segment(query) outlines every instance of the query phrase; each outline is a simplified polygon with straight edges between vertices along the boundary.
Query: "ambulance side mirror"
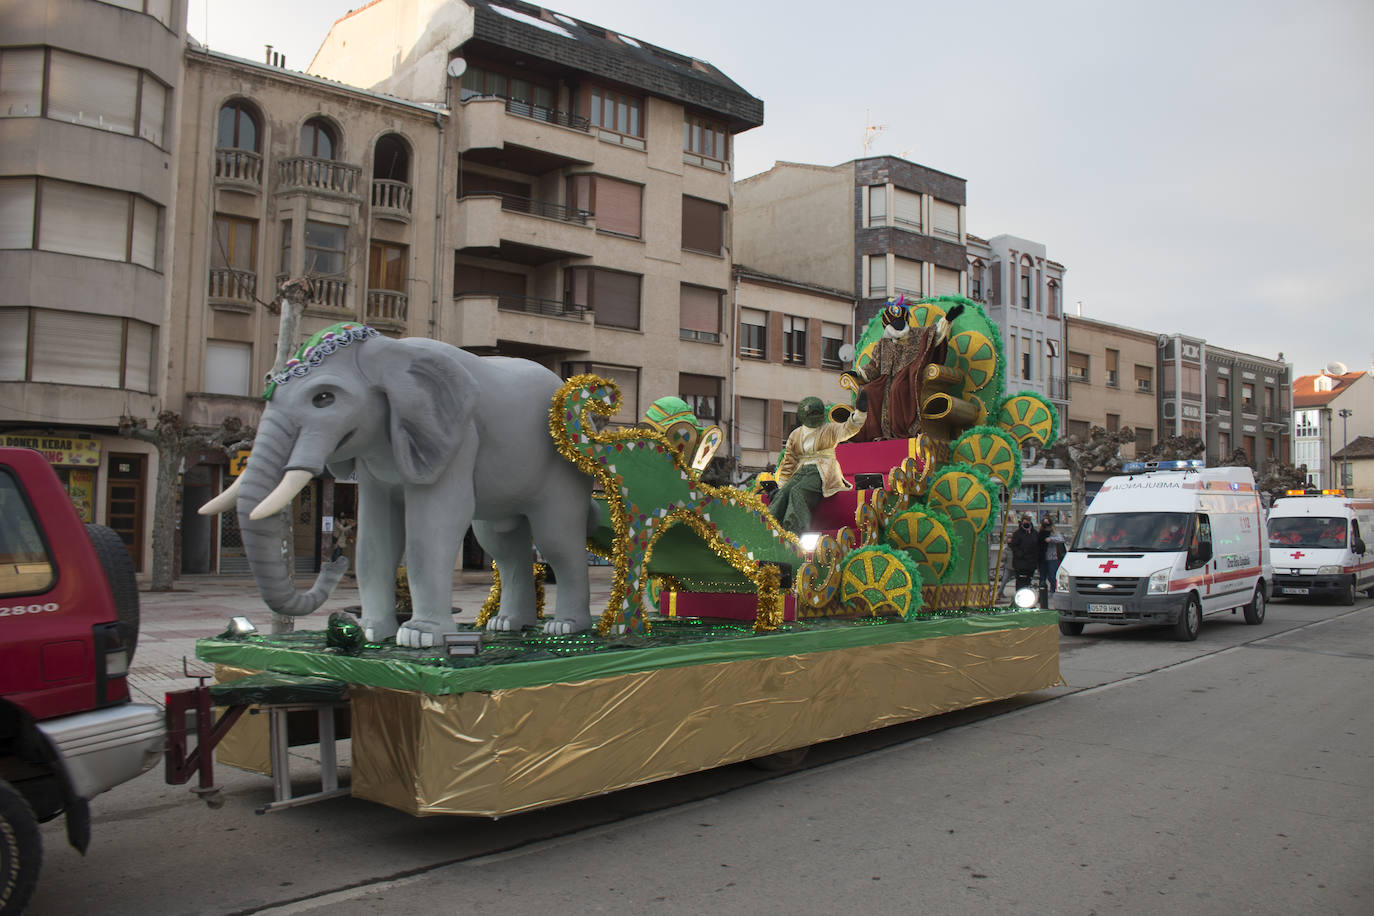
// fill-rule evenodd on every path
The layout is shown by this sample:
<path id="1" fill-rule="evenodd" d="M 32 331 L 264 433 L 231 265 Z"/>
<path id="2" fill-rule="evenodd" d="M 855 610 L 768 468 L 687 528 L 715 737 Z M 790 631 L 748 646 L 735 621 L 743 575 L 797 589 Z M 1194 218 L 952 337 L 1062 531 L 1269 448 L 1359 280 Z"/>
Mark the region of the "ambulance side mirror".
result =
<path id="1" fill-rule="evenodd" d="M 1212 548 L 1210 542 L 1204 542 L 1191 549 L 1187 560 L 1187 568 L 1195 568 L 1204 565 L 1212 559 Z"/>
<path id="2" fill-rule="evenodd" d="M 1363 556 L 1366 552 L 1366 545 L 1362 538 L 1356 537 L 1352 544 L 1353 549 L 1356 554 Z"/>

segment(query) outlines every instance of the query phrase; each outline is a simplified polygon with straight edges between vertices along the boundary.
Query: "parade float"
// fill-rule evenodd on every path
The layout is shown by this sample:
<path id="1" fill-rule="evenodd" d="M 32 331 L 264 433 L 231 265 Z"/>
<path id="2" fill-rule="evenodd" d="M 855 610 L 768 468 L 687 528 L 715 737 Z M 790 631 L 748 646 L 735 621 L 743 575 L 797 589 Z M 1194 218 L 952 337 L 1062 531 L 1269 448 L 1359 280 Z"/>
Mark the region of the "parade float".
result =
<path id="1" fill-rule="evenodd" d="M 816 503 L 808 532 L 786 531 L 770 513 L 764 486 L 718 487 L 700 479 L 722 437 L 675 398 L 661 399 L 634 428 L 608 428 L 620 397 L 614 384 L 591 375 L 547 382 L 541 443 L 590 484 L 585 549 L 605 558 L 612 570 L 610 597 L 598 616 L 579 626 L 575 602 L 586 601 L 586 579 L 556 560 L 558 610 L 545 618 L 541 569 L 530 562 L 530 524 L 493 522 L 478 491 L 476 532 L 496 561 L 490 596 L 473 624 L 452 624 L 448 595 L 421 594 L 414 572 L 416 559 L 437 560 L 404 541 L 412 602 L 441 602 L 442 613 L 414 604 L 419 623 L 385 621 L 370 600 L 395 601 L 396 538 L 383 539 L 383 562 L 363 539 L 370 496 L 361 494 L 359 570 L 362 621 L 336 613 L 325 629 L 263 636 L 244 628 L 198 642 L 198 657 L 217 666 L 218 686 L 169 704 L 178 783 L 200 768 L 202 791 L 211 790 L 208 760 L 189 752 L 184 709 L 200 706 L 199 745 L 220 748 L 220 761 L 275 774 L 282 801 L 287 730 L 239 714 L 250 704 L 285 709 L 318 708 L 321 735 L 333 729 L 323 710 L 340 710 L 351 738 L 351 788 L 351 794 L 415 814 L 506 815 L 731 763 L 801 750 L 812 744 L 1043 689 L 1059 683 L 1057 618 L 1053 611 L 1001 602 L 989 570 L 989 545 L 1001 543 L 1007 514 L 1003 494 L 1019 480 L 1022 448 L 1052 444 L 1058 427 L 1056 410 L 1038 394 L 1006 392 L 998 331 L 977 303 L 956 296 L 888 305 L 913 334 L 894 343 L 887 320 L 877 315 L 857 340 L 853 365 L 827 412 L 841 421 L 879 392 L 875 429 L 897 416 L 900 400 L 916 398 L 908 435 L 837 445 L 847 487 Z M 282 392 L 317 407 L 350 400 L 336 385 L 347 373 L 360 352 L 404 343 L 346 324 L 316 336 L 278 383 L 266 413 L 289 410 Z M 463 470 L 481 486 L 487 450 L 518 475 L 530 461 L 510 451 L 539 449 L 491 434 L 483 409 L 518 410 L 509 394 L 485 394 L 456 425 L 478 440 Z M 421 483 L 391 490 L 391 516 L 435 501 L 437 457 L 413 458 Z M 333 472 L 377 469 L 365 442 L 323 459 Z M 580 518 L 578 487 L 552 477 L 547 497 L 569 503 L 553 516 Z M 238 507 L 244 522 L 282 502 L 267 482 Z M 303 592 L 272 599 L 305 614 L 339 570 L 325 570 L 304 605 Z M 300 457 L 307 429 L 276 463 L 321 470 Z M 889 379 L 870 371 L 896 352 L 908 353 Z M 465 353 L 452 368 L 474 376 L 488 370 Z M 474 509 L 459 498 L 455 509 L 464 528 Z M 216 722 L 208 714 L 210 695 L 227 713 Z M 390 438 L 419 439 L 392 424 Z M 424 355 L 452 357 L 427 341 Z M 535 519 L 534 539 L 549 557 Z"/>

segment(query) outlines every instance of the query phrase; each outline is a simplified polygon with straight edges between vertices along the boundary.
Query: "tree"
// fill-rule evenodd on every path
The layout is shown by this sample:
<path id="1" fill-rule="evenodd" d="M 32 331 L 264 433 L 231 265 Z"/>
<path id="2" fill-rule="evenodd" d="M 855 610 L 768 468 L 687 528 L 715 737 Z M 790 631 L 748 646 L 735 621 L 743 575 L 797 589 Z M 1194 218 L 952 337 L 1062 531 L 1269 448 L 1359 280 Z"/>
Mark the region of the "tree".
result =
<path id="1" fill-rule="evenodd" d="M 193 451 L 219 449 L 230 451 L 250 445 L 256 430 L 234 417 L 227 418 L 216 428 L 192 426 L 186 424 L 179 413 L 163 410 L 158 416 L 154 428 L 148 429 L 146 420 L 126 415 L 120 418 L 119 435 L 155 444 L 158 455 L 158 472 L 155 487 L 154 522 L 152 536 L 152 570 L 151 591 L 170 591 L 175 577 L 175 534 L 179 515 L 176 510 L 178 494 L 178 479 L 184 458 Z"/>
<path id="2" fill-rule="evenodd" d="M 1073 509 L 1073 525 L 1076 530 L 1086 507 L 1086 474 L 1091 471 L 1104 471 L 1109 474 L 1118 472 L 1122 466 L 1121 445 L 1135 440 L 1135 433 L 1132 427 L 1120 427 L 1113 433 L 1100 426 L 1092 426 L 1086 438 L 1080 435 L 1061 437 L 1048 449 L 1048 454 L 1064 462 L 1070 473 L 1071 492 Z"/>
<path id="3" fill-rule="evenodd" d="M 1308 471 L 1306 464 L 1295 466 L 1277 459 L 1269 459 L 1257 480 L 1257 488 L 1260 492 L 1266 508 L 1271 505 L 1275 499 L 1284 495 L 1291 489 L 1305 489 L 1307 485 Z"/>
<path id="4" fill-rule="evenodd" d="M 1145 452 L 1137 455 L 1137 460 L 1145 461 L 1188 460 L 1205 458 L 1206 452 L 1205 442 L 1197 436 L 1173 435 L 1159 440 Z"/>

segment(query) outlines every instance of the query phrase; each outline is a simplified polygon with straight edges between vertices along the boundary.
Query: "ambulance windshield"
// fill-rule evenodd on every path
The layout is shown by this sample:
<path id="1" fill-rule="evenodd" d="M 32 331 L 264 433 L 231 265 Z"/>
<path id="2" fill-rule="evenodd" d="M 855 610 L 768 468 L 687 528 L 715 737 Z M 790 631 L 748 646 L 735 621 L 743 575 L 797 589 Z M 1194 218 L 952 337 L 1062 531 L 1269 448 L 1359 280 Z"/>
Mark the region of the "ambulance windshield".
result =
<path id="1" fill-rule="evenodd" d="M 1071 549 L 1078 551 L 1108 551 L 1155 552 L 1184 550 L 1188 545 L 1190 513 L 1105 513 L 1086 515 Z"/>
<path id="2" fill-rule="evenodd" d="M 1346 547 L 1347 527 L 1343 518 L 1305 516 L 1301 517 L 1276 517 L 1269 520 L 1270 547 L 1321 549 L 1342 548 Z"/>

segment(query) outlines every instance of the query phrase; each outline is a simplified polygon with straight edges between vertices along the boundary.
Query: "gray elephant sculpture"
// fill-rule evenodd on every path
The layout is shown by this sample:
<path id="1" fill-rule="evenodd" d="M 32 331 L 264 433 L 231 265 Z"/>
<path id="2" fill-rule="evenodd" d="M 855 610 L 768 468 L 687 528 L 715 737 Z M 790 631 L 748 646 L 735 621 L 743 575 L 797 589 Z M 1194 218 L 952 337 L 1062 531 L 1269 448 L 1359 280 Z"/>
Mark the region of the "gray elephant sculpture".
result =
<path id="1" fill-rule="evenodd" d="M 281 555 L 280 533 L 273 519 L 326 465 L 337 478 L 355 475 L 358 486 L 357 572 L 365 637 L 374 643 L 395 635 L 398 646 L 424 647 L 440 644 L 444 633 L 456 631 L 451 612 L 453 570 L 468 524 L 485 550 L 493 556 L 501 581 L 500 607 L 487 628 L 512 631 L 537 622 L 531 542 L 551 565 L 558 583 L 555 615 L 544 624 L 546 632 L 563 634 L 591 627 L 585 545 L 596 520 L 591 479 L 557 453 L 549 428 L 550 403 L 562 380 L 533 361 L 503 357 L 480 357 L 444 343 L 420 338 L 393 340 L 364 325 L 345 323 L 322 331 L 304 345 L 285 372 L 270 380 L 265 411 L 245 471 L 233 486 L 200 510 L 211 515 L 236 505 L 246 552 L 261 595 L 272 610 L 287 615 L 309 614 L 323 602 L 346 568 L 345 559 L 326 565 L 309 592 L 297 592 Z M 395 609 L 395 572 L 404 555 L 414 614 L 398 631 Z"/>

